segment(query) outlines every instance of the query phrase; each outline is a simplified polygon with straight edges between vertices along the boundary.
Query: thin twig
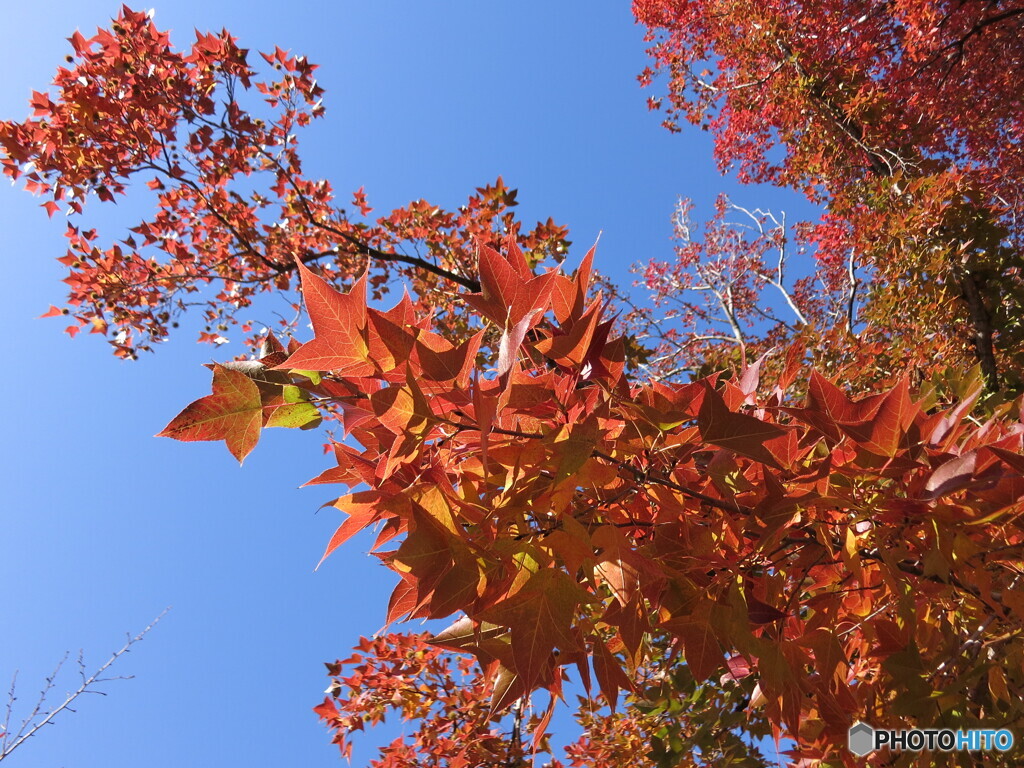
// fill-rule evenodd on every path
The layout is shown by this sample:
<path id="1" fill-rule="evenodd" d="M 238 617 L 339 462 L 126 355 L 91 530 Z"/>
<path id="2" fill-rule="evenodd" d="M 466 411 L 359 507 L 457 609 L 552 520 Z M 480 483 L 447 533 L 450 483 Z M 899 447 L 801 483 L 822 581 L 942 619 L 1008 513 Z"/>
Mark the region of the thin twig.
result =
<path id="1" fill-rule="evenodd" d="M 149 624 L 140 632 L 134 636 L 129 636 L 124 645 L 113 653 L 95 672 L 86 677 L 84 670 L 84 664 L 80 655 L 78 661 L 82 682 L 76 690 L 68 694 L 62 703 L 56 707 L 43 712 L 47 695 L 52 688 L 56 677 L 67 658 L 67 653 L 48 678 L 33 710 L 20 727 L 12 742 L 8 743 L 8 725 L 15 698 L 13 679 L 8 701 L 6 719 L 0 747 L 0 762 L 8 756 L 46 725 L 52 723 L 55 717 L 65 710 L 74 711 L 71 707 L 78 697 L 86 693 L 97 693 L 105 696 L 104 692 L 91 689 L 94 685 L 120 679 L 130 679 L 134 676 L 101 677 L 122 655 L 128 653 L 132 646 L 141 641 L 148 632 L 162 619 L 170 608 L 166 608 Z"/>

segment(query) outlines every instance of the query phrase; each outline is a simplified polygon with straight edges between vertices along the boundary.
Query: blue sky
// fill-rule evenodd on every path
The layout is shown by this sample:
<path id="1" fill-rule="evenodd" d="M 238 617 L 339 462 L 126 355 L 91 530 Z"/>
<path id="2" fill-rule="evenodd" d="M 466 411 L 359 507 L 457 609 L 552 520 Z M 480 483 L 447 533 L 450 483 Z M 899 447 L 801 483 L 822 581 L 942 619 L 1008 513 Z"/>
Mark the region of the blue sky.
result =
<path id="1" fill-rule="evenodd" d="M 83 649 L 92 667 L 164 609 L 174 607 L 161 623 L 114 671 L 137 679 L 106 685 L 107 696 L 87 699 L 11 757 L 9 766 L 88 768 L 131 766 L 335 766 L 340 760 L 311 711 L 327 684 L 322 666 L 380 627 L 393 580 L 357 540 L 312 572 L 339 516 L 315 510 L 331 496 L 325 488 L 297 489 L 329 463 L 312 434 L 271 431 L 241 469 L 221 444 L 182 444 L 153 437 L 185 404 L 208 391 L 210 374 L 200 364 L 241 352 L 236 344 L 216 350 L 180 336 L 134 364 L 115 360 L 98 337 L 67 338 L 61 321 L 34 319 L 62 299 L 62 222 L 48 219 L 37 200 L 6 184 L 0 185 L 0 248 L 5 266 L 0 305 L 9 370 L 0 380 L 3 485 L 0 497 L 0 692 L 19 669 L 18 713 L 31 706 L 39 686 L 65 651 Z M 295 3 L 174 1 L 156 6 L 156 21 L 180 47 L 190 45 L 193 30 L 229 28 L 244 48 L 288 48 L 319 64 L 328 115 L 306 137 L 306 170 L 330 179 L 340 194 L 364 185 L 373 205 L 382 211 L 420 197 L 451 207 L 500 174 L 519 191 L 519 214 L 528 223 L 551 216 L 571 227 L 575 262 L 601 231 L 598 267 L 618 275 L 631 263 L 670 255 L 670 215 L 677 196 L 694 197 L 704 212 L 723 188 L 745 205 L 798 207 L 794 197 L 763 189 L 741 188 L 717 175 L 707 135 L 693 130 L 676 137 L 661 129 L 634 77 L 646 65 L 642 37 L 625 2 L 377 2 Z M 117 12 L 116 2 L 9 3 L 1 53 L 0 118 L 24 118 L 30 91 L 46 85 L 70 48 L 65 39 L 77 28 L 87 35 Z M 133 223 L 129 205 L 93 211 L 111 238 Z M 73 674 L 57 679 L 57 695 L 75 684 Z"/>

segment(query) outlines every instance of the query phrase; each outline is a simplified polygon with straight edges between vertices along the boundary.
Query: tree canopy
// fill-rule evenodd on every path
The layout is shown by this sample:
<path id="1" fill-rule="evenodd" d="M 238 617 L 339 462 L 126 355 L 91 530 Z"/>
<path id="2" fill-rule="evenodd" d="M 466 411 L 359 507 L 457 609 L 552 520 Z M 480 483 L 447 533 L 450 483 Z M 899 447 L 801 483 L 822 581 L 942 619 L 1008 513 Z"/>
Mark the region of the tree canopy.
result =
<path id="1" fill-rule="evenodd" d="M 698 228 L 685 201 L 677 207 L 675 257 L 642 266 L 643 296 L 600 275 L 601 253 L 593 248 L 568 272 L 568 231 L 551 219 L 527 229 L 513 216 L 516 194 L 500 180 L 477 189 L 453 212 L 419 200 L 374 219 L 363 188 L 340 202 L 331 184 L 306 172 L 299 153 L 301 128 L 325 115 L 314 63 L 282 49 L 252 57 L 228 32 L 198 34 L 190 50 L 176 49 L 148 15 L 125 8 L 108 29 L 71 38 L 73 50 L 50 90 L 34 93 L 30 119 L 0 123 L 3 172 L 45 198 L 47 211 L 81 214 L 89 198 L 113 201 L 141 183 L 155 196 L 155 211 L 109 247 L 98 231 L 68 223 L 67 303 L 49 312 L 109 338 L 116 355 L 132 359 L 167 338 L 184 312 L 202 312 L 207 343 L 240 323 L 254 354 L 212 365 L 212 392 L 188 405 L 160 434 L 182 440 L 221 440 L 241 462 L 267 427 L 315 428 L 325 420 L 343 427 L 345 438 L 329 444 L 334 462 L 309 482 L 348 487 L 332 504 L 345 515 L 323 557 L 364 529 L 377 532 L 374 553 L 396 576 L 387 619 L 449 619 L 450 627 L 430 636 L 395 634 L 361 642 L 353 656 L 329 665 L 331 688 L 317 711 L 345 753 L 355 732 L 392 714 L 418 725 L 381 752 L 380 766 L 525 764 L 549 750 L 551 766 L 765 765 L 756 739 L 785 743 L 793 766 L 854 765 L 845 736 L 857 719 L 891 727 L 1014 728 L 1024 716 L 1024 525 L 1024 427 L 1021 423 L 1020 98 L 1024 12 L 1012 3 L 818 1 L 782 4 L 721 0 L 637 0 L 633 11 L 649 31 L 651 66 L 639 79 L 664 91 L 650 101 L 674 131 L 688 121 L 712 131 L 722 169 L 801 191 L 823 208 L 819 220 L 798 222 L 722 200 L 712 220 Z M 311 337 L 295 318 L 262 335 L 236 317 L 264 292 L 288 294 L 313 325 Z M 571 680 L 579 686 L 580 739 L 557 755 L 546 729 Z M 958 765 L 962 754 L 904 752 L 873 755 L 878 765 Z M 814 275 L 793 282 L 786 269 L 796 258 L 814 263 Z M 1013 753 L 995 753 L 985 763 L 1013 765 Z"/>

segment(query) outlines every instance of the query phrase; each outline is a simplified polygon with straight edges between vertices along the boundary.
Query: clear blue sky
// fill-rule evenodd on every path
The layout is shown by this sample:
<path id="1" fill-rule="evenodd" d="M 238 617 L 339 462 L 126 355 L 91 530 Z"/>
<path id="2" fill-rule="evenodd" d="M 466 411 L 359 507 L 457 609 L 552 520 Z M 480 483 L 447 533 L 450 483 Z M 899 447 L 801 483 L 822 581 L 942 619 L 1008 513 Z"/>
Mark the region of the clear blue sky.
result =
<path id="1" fill-rule="evenodd" d="M 117 362 L 98 337 L 67 338 L 61 321 L 34 319 L 62 299 L 62 222 L 48 220 L 37 200 L 6 184 L 0 186 L 0 248 L 5 266 L 0 295 L 8 374 L 0 378 L 2 483 L 0 501 L 0 691 L 19 669 L 19 712 L 30 706 L 44 677 L 67 650 L 82 649 L 93 666 L 170 604 L 174 609 L 114 671 L 137 679 L 106 685 L 108 697 L 90 697 L 10 758 L 10 768 L 128 768 L 335 766 L 340 760 L 311 711 L 327 684 L 322 663 L 345 655 L 359 637 L 379 630 L 393 580 L 357 540 L 312 572 L 339 515 L 317 510 L 331 489 L 296 489 L 329 463 L 312 433 L 270 432 L 241 470 L 221 444 L 182 444 L 153 437 L 186 403 L 208 391 L 209 373 L 200 364 L 242 351 L 234 344 L 215 350 L 183 335 L 135 363 Z M 707 136 L 695 130 L 676 137 L 661 129 L 634 77 L 646 65 L 641 29 L 634 25 L 627 2 L 382 2 L 290 3 L 175 0 L 156 6 L 156 21 L 180 47 L 190 45 L 194 30 L 229 28 L 251 50 L 290 49 L 321 65 L 317 78 L 326 89 L 327 116 L 306 138 L 306 168 L 332 180 L 339 193 L 363 186 L 379 211 L 420 197 L 454 207 L 474 188 L 502 176 L 520 191 L 520 212 L 527 223 L 550 216 L 571 227 L 574 264 L 602 230 L 598 266 L 615 274 L 631 263 L 670 254 L 670 214 L 677 195 L 694 197 L 706 212 L 717 191 L 727 189 L 743 204 L 797 207 L 794 197 L 737 186 L 717 176 Z M 65 40 L 77 27 L 87 36 L 119 10 L 116 1 L 7 3 L 0 59 L 0 117 L 22 119 L 30 90 L 45 87 L 70 47 Z M 133 222 L 124 205 L 101 212 L 110 238 Z M 58 681 L 58 695 L 76 682 L 67 674 Z"/>

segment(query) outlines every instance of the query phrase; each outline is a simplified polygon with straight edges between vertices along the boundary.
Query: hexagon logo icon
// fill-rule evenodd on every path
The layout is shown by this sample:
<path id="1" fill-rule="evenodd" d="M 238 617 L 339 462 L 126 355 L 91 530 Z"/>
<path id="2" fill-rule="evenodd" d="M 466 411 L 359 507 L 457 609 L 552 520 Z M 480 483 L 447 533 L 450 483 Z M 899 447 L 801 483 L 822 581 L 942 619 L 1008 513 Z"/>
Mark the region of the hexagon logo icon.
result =
<path id="1" fill-rule="evenodd" d="M 874 729 L 868 724 L 858 721 L 851 726 L 848 733 L 848 747 L 850 752 L 859 757 L 863 757 L 869 754 L 873 751 L 874 733 Z"/>

